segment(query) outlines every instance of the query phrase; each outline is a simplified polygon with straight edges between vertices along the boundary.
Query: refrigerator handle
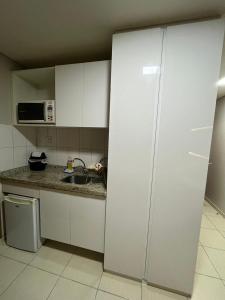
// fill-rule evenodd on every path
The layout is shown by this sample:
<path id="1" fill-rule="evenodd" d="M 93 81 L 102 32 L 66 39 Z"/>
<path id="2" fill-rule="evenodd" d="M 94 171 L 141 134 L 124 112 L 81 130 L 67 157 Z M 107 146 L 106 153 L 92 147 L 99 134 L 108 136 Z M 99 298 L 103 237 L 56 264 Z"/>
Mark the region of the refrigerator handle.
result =
<path id="1" fill-rule="evenodd" d="M 4 199 L 6 201 L 14 204 L 21 205 L 31 205 L 33 204 L 31 200 L 23 200 L 25 201 L 21 200 L 23 201 L 17 200 L 16 198 L 8 197 L 10 196 L 5 196 Z"/>

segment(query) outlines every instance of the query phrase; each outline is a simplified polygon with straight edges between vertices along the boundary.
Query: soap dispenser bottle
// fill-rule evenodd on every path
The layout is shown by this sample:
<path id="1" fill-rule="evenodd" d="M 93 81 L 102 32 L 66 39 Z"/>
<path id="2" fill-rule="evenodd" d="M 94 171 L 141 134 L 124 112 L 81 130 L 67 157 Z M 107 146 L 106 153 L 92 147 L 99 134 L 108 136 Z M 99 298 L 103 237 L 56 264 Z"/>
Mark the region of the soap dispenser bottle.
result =
<path id="1" fill-rule="evenodd" d="M 67 170 L 70 172 L 74 171 L 73 170 L 73 161 L 72 157 L 69 156 L 67 162 Z"/>

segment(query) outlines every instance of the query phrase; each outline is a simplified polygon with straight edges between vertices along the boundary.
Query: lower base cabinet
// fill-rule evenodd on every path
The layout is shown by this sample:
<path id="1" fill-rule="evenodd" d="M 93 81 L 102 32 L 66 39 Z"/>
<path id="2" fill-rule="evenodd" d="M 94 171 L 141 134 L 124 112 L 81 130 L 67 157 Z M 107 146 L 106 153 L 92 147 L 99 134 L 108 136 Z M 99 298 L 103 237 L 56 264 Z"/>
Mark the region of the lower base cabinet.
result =
<path id="1" fill-rule="evenodd" d="M 105 223 L 105 200 L 99 199 L 87 198 L 76 196 L 72 200 L 70 204 L 70 224 L 71 244 L 77 246 L 103 253 L 104 251 L 104 245 Z"/>
<path id="2" fill-rule="evenodd" d="M 70 209 L 71 196 L 66 194 L 50 191 L 40 190 L 40 208 L 41 230 L 41 237 L 47 238 L 61 242 L 69 244 L 70 242 L 70 213 L 69 209 Z"/>
<path id="3" fill-rule="evenodd" d="M 105 200 L 101 199 L 62 193 L 44 190 L 40 190 L 40 204 L 41 226 L 41 237 L 52 239 L 61 242 L 103 253 L 104 251 L 105 214 Z"/>

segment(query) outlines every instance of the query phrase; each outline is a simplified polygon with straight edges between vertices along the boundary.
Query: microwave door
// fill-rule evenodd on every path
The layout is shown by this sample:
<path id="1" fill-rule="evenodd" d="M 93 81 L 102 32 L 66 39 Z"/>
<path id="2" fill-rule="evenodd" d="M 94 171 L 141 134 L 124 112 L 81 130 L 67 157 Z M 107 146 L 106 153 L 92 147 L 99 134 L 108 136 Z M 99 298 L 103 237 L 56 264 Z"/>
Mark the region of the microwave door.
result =
<path id="1" fill-rule="evenodd" d="M 36 103 L 31 103 L 27 102 L 29 103 L 18 103 L 18 122 L 21 123 L 33 123 L 31 122 L 37 123 L 41 123 L 45 122 L 45 104 L 44 102 Z"/>

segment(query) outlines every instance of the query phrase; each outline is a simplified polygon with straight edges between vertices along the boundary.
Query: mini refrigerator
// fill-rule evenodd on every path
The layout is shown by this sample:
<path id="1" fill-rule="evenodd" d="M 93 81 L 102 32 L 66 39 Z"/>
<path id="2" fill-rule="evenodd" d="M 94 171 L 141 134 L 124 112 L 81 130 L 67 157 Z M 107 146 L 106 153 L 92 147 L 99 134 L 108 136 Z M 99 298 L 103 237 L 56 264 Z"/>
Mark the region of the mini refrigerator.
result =
<path id="1" fill-rule="evenodd" d="M 15 195 L 10 194 L 4 197 L 4 214 L 5 222 L 6 240 L 6 244 L 12 247 L 32 252 L 36 252 L 41 246 L 40 233 L 39 210 L 39 200 L 34 198 L 26 197 Z"/>

